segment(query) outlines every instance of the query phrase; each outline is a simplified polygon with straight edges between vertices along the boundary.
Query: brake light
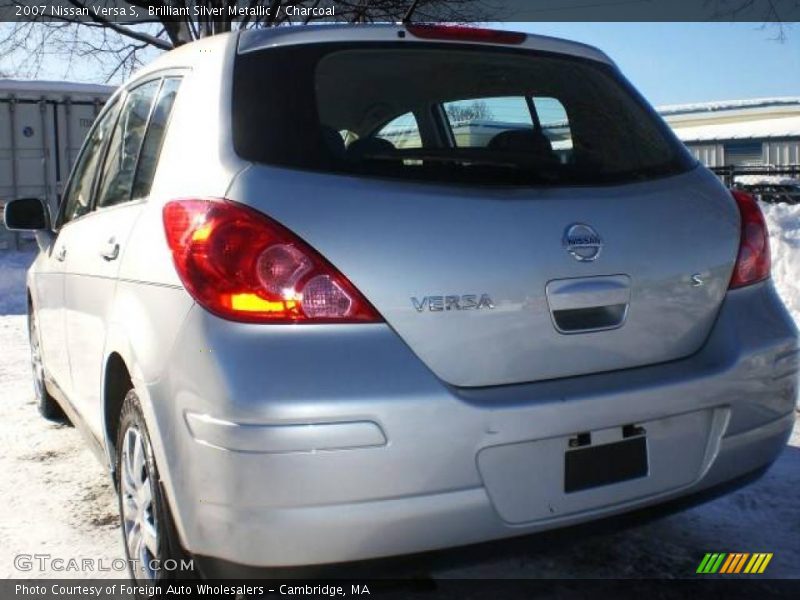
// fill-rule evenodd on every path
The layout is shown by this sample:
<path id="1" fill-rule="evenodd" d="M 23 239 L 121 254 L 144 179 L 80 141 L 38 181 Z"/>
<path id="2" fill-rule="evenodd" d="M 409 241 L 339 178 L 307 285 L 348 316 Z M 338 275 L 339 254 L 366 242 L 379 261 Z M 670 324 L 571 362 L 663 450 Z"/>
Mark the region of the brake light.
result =
<path id="1" fill-rule="evenodd" d="M 733 189 L 732 194 L 737 203 L 741 217 L 741 231 L 740 244 L 737 259 L 729 287 L 733 289 L 753 284 L 765 280 L 770 276 L 771 260 L 768 230 L 762 213 L 755 198 L 751 194 Z"/>
<path id="2" fill-rule="evenodd" d="M 163 209 L 163 220 L 168 244 L 172 252 L 175 267 L 186 289 L 200 305 L 218 316 L 234 321 L 268 323 L 376 322 L 382 318 L 348 280 L 321 256 L 293 233 L 254 209 L 225 200 L 187 199 L 168 202 Z"/>
<path id="3" fill-rule="evenodd" d="M 528 36 L 524 33 L 454 25 L 408 24 L 406 28 L 408 32 L 418 38 L 486 43 L 503 44 L 522 44 Z"/>

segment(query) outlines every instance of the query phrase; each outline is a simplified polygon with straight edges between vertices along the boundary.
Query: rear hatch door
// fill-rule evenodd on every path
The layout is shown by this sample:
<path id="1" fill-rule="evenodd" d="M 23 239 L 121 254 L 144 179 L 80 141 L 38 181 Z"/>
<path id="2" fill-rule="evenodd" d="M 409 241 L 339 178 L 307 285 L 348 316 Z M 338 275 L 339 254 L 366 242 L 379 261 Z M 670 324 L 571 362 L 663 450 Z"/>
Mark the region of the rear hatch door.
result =
<path id="1" fill-rule="evenodd" d="M 298 178 L 294 172 L 257 165 L 240 174 L 230 192 L 231 198 L 255 205 L 305 239 L 349 278 L 415 353 L 441 379 L 456 386 L 484 386 L 518 383 L 628 368 L 677 359 L 697 351 L 706 339 L 727 289 L 737 251 L 739 219 L 734 203 L 713 175 L 702 169 L 648 183 L 592 188 L 498 190 L 380 181 L 307 173 Z M 598 245 L 599 251 L 592 261 L 577 258 L 592 255 Z"/>

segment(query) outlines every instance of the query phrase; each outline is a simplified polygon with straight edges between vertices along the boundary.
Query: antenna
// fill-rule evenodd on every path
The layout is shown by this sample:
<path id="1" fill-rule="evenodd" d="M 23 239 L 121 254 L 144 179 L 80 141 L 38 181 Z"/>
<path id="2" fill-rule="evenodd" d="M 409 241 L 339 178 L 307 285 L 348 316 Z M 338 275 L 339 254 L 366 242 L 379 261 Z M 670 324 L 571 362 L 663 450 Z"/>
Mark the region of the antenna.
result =
<path id="1" fill-rule="evenodd" d="M 413 0 L 409 8 L 405 14 L 401 22 L 404 24 L 410 23 L 414 12 L 417 7 L 419 0 Z"/>

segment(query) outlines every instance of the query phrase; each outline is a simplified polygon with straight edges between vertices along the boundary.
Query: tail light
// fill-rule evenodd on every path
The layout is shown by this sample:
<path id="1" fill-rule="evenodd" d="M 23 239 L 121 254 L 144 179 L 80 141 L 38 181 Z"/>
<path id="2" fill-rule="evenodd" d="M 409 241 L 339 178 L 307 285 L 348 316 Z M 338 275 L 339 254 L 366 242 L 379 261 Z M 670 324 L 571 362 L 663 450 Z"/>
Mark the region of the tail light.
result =
<path id="1" fill-rule="evenodd" d="M 200 305 L 220 317 L 235 321 L 265 323 L 376 322 L 382 318 L 347 279 L 314 250 L 291 232 L 254 209 L 225 200 L 188 199 L 172 201 L 163 206 L 163 220 L 168 244 L 172 252 L 175 267 L 186 289 Z"/>
<path id="2" fill-rule="evenodd" d="M 528 38 L 525 33 L 452 25 L 408 24 L 406 28 L 408 32 L 418 38 L 455 41 L 502 44 L 521 44 Z"/>
<path id="3" fill-rule="evenodd" d="M 741 234 L 738 255 L 729 287 L 733 289 L 753 284 L 765 280 L 770 276 L 771 260 L 768 230 L 762 213 L 754 197 L 750 194 L 733 189 L 732 194 L 737 203 L 741 217 Z"/>

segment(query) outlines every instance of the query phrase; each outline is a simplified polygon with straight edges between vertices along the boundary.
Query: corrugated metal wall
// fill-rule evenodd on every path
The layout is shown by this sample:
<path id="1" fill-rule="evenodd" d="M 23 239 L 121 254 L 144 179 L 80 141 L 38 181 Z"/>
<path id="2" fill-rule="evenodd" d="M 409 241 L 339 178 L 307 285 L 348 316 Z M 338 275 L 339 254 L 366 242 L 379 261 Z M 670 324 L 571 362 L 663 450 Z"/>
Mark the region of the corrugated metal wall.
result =
<path id="1" fill-rule="evenodd" d="M 18 99 L 7 95 L 0 98 L 0 204 L 15 198 L 28 197 L 38 197 L 46 200 L 54 213 L 64 184 L 85 137 L 105 99 L 72 101 L 66 96 L 56 99 L 43 97 L 39 100 L 28 98 Z M 17 236 L 5 229 L 0 218 L 0 249 L 16 243 Z"/>
<path id="2" fill-rule="evenodd" d="M 761 161 L 763 165 L 781 166 L 800 165 L 800 140 L 785 140 L 783 141 L 764 141 Z M 706 166 L 711 167 L 726 166 L 724 143 L 707 143 L 699 144 L 690 142 L 686 144 L 693 156 Z"/>
<path id="3" fill-rule="evenodd" d="M 795 140 L 791 141 L 773 141 L 764 143 L 764 160 L 765 164 L 780 166 L 800 164 L 800 140 Z"/>
<path id="4" fill-rule="evenodd" d="M 687 148 L 690 150 L 694 157 L 707 167 L 715 167 L 724 165 L 724 148 L 722 144 L 687 144 Z"/>

